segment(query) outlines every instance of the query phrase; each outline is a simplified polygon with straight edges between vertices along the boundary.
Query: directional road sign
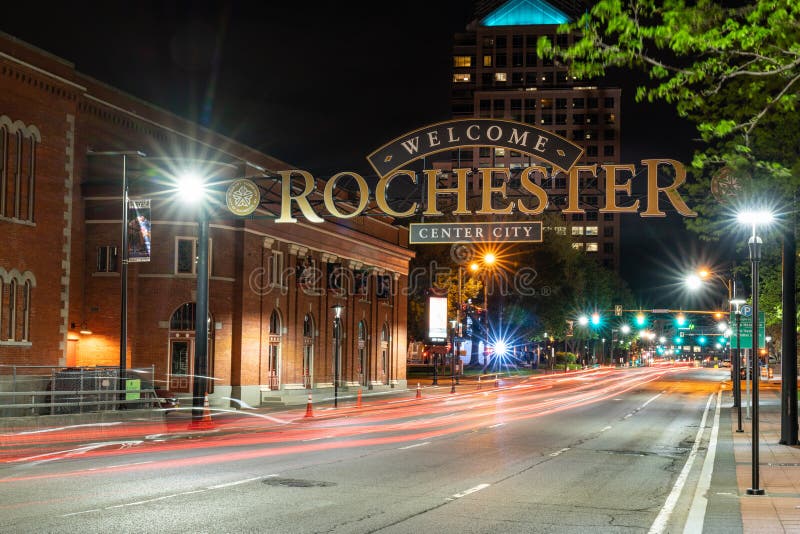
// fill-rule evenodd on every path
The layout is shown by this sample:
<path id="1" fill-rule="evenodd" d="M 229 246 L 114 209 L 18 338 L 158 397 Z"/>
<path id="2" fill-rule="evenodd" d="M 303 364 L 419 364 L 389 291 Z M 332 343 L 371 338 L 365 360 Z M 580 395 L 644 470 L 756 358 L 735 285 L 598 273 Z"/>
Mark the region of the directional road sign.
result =
<path id="1" fill-rule="evenodd" d="M 737 348 L 737 336 L 739 339 L 739 348 L 748 349 L 752 349 L 752 334 L 753 326 L 752 307 L 749 311 L 751 315 L 745 316 L 744 311 L 745 305 L 739 309 L 742 313 L 739 318 L 738 330 L 738 337 L 737 335 L 737 321 L 735 313 L 731 313 L 730 320 L 731 333 L 731 348 Z M 759 348 L 765 348 L 765 313 L 759 310 L 759 320 L 758 343 Z"/>

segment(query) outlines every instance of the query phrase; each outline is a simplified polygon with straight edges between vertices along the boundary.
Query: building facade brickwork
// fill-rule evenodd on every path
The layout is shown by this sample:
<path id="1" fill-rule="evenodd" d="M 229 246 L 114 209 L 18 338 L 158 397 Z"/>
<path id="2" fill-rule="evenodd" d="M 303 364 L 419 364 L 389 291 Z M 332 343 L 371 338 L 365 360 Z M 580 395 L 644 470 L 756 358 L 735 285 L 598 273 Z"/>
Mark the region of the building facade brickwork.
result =
<path id="1" fill-rule="evenodd" d="M 199 208 L 184 204 L 173 183 L 188 168 L 198 169 L 218 185 L 211 187 L 205 208 L 209 221 L 209 347 L 210 391 L 212 402 L 259 404 L 271 398 L 305 400 L 309 391 L 330 395 L 337 375 L 342 388 L 386 388 L 405 386 L 406 328 L 409 251 L 407 230 L 386 218 L 360 216 L 347 220 L 329 219 L 322 223 L 275 224 L 272 208 L 280 202 L 277 172 L 294 167 L 85 76 L 73 64 L 0 33 L 0 170 L 2 174 L 0 268 L 0 366 L 28 366 L 119 366 L 123 320 L 127 331 L 125 361 L 127 368 L 154 368 L 156 379 L 180 395 L 192 392 L 197 285 L 196 264 Z M 124 182 L 129 200 L 150 199 L 150 261 L 124 263 L 123 234 L 127 229 Z M 226 183 L 247 176 L 262 190 L 262 204 L 251 217 L 236 217 L 219 204 Z M 340 368 L 334 371 L 333 305 L 343 305 Z M 127 314 L 122 311 L 122 272 L 127 270 Z"/>

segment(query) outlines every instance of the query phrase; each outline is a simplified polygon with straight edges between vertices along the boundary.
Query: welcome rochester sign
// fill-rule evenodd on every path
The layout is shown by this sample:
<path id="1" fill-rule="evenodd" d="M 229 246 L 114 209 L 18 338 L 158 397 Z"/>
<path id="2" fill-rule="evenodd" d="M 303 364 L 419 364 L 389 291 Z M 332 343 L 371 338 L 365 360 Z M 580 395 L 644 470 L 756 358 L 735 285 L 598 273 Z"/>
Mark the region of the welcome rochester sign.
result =
<path id="1" fill-rule="evenodd" d="M 366 158 L 379 177 L 373 190 L 359 173 L 345 171 L 332 176 L 325 184 L 322 194 L 322 211 L 312 204 L 310 197 L 318 194 L 316 180 L 309 172 L 301 170 L 279 171 L 277 177 L 264 179 L 280 181 L 281 191 L 280 211 L 275 223 L 293 223 L 298 221 L 297 214 L 311 222 L 323 222 L 325 217 L 348 219 L 363 214 L 372 199 L 382 213 L 395 218 L 407 218 L 419 214 L 428 217 L 443 216 L 440 200 L 446 200 L 452 215 L 461 217 L 473 215 L 494 217 L 513 214 L 534 217 L 543 213 L 549 204 L 548 193 L 537 182 L 563 172 L 567 178 L 567 204 L 561 212 L 567 214 L 582 214 L 586 211 L 579 206 L 581 178 L 605 175 L 604 202 L 598 211 L 602 213 L 637 213 L 642 217 L 666 217 L 660 201 L 663 197 L 682 216 L 693 217 L 697 215 L 684 201 L 678 190 L 686 179 L 686 168 L 676 160 L 659 158 L 642 160 L 647 192 L 644 202 L 631 198 L 633 179 L 640 175 L 635 164 L 576 165 L 584 151 L 581 147 L 553 133 L 527 124 L 506 120 L 468 118 L 433 124 L 407 133 L 375 150 Z M 477 168 L 480 194 L 477 210 L 468 206 L 468 179 L 474 171 L 469 168 L 453 168 L 455 186 L 440 185 L 438 169 L 423 170 L 421 180 L 415 171 L 403 169 L 405 165 L 438 152 L 482 146 L 501 147 L 531 156 L 542 162 L 523 169 L 518 179 L 524 195 L 516 199 L 506 199 L 511 170 L 503 167 Z M 418 223 L 410 225 L 411 243 L 432 243 L 474 241 L 541 241 L 541 222 L 533 220 L 525 223 Z M 260 204 L 259 190 L 249 179 L 232 183 L 226 195 L 229 209 L 238 216 L 252 213 Z M 394 180 L 404 180 L 407 186 L 423 189 L 425 201 L 402 208 L 392 204 L 386 192 Z M 356 185 L 355 199 L 342 200 L 336 193 L 340 183 L 345 177 Z M 664 185 L 659 182 L 659 175 L 671 176 L 670 183 Z"/>

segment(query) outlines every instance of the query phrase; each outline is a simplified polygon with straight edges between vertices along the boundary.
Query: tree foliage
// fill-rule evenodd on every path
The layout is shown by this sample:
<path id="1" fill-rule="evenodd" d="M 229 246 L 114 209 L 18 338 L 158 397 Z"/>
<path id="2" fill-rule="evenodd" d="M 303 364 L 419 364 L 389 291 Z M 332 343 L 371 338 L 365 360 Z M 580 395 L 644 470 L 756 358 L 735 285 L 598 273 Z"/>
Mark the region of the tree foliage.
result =
<path id="1" fill-rule="evenodd" d="M 673 105 L 678 114 L 693 123 L 704 146 L 695 153 L 692 164 L 692 180 L 687 189 L 698 218 L 685 220 L 688 228 L 707 241 L 730 238 L 734 211 L 744 206 L 768 207 L 781 213 L 784 224 L 796 217 L 795 201 L 800 179 L 800 122 L 797 107 L 800 94 L 800 4 L 794 0 L 757 0 L 749 3 L 671 0 L 599 0 L 576 21 L 560 26 L 558 32 L 576 35 L 573 45 L 560 48 L 547 38 L 539 39 L 539 55 L 553 57 L 569 66 L 572 75 L 582 79 L 600 78 L 621 70 L 637 70 L 648 76 L 637 88 L 636 99 L 640 102 L 662 101 Z M 780 317 L 780 303 L 772 289 L 779 288 L 779 269 L 765 269 L 768 311 L 772 311 L 773 321 Z M 764 263 L 777 264 L 776 247 L 764 247 Z"/>

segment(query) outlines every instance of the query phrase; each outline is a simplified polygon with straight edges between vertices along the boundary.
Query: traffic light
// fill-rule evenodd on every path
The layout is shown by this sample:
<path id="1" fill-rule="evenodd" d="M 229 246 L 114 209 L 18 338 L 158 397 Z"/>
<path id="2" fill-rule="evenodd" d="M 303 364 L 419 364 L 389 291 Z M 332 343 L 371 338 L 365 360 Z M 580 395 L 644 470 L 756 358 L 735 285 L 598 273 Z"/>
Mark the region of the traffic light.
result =
<path id="1" fill-rule="evenodd" d="M 636 315 L 635 322 L 636 320 L 636 325 L 640 327 L 645 325 L 646 323 L 646 318 L 644 314 L 640 312 Z"/>
<path id="2" fill-rule="evenodd" d="M 682 336 L 675 336 L 674 341 L 675 344 L 678 345 L 682 344 L 683 339 Z"/>
<path id="3" fill-rule="evenodd" d="M 684 314 L 681 313 L 676 316 L 675 321 L 678 327 L 684 327 L 686 324 L 686 318 Z"/>
<path id="4" fill-rule="evenodd" d="M 700 336 L 698 339 L 698 344 L 701 345 L 701 346 L 706 344 L 707 340 L 705 336 Z"/>
<path id="5" fill-rule="evenodd" d="M 596 312 L 592 314 L 591 318 L 591 322 L 593 326 L 597 326 L 600 325 L 601 321 L 601 317 L 600 317 L 599 313 Z"/>

